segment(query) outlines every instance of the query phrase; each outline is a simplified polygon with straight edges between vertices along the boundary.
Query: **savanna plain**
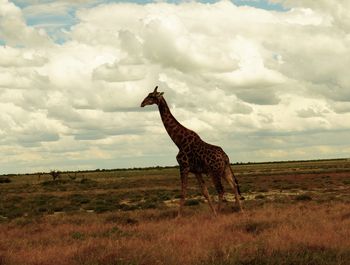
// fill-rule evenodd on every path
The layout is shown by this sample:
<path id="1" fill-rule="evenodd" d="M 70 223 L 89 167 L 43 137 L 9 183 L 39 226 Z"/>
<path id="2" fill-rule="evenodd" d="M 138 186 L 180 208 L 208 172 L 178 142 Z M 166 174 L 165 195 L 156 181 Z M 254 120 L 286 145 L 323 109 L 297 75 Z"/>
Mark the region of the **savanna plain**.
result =
<path id="1" fill-rule="evenodd" d="M 245 198 L 242 203 L 245 212 L 238 212 L 231 191 L 226 185 L 226 203 L 218 217 L 214 217 L 201 193 L 194 176 L 190 176 L 187 199 L 184 215 L 176 219 L 180 192 L 180 181 L 177 167 L 121 170 L 100 170 L 80 172 L 63 172 L 55 179 L 49 174 L 0 175 L 0 265 L 69 265 L 194 264 L 289 265 L 305 264 L 312 265 L 333 264 L 350 265 L 350 159 L 332 160 L 265 163 L 234 164 L 232 167 L 239 181 L 242 193 Z M 209 178 L 205 178 L 210 193 L 216 201 L 217 196 Z"/>

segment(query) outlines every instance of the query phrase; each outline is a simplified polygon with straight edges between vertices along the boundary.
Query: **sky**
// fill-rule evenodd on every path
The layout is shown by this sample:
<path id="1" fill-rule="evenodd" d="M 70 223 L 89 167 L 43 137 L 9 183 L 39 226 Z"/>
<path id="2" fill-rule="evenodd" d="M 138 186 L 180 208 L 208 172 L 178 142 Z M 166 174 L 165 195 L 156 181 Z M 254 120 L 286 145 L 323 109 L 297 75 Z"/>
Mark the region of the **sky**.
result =
<path id="1" fill-rule="evenodd" d="M 158 85 L 168 103 L 174 116 L 185 126 L 197 132 L 203 140 L 222 147 L 229 156 L 232 163 L 335 158 L 350 157 L 350 1 L 308 0 L 164 1 L 52 0 L 0 0 L 0 174 L 37 172 L 53 170 L 83 170 L 176 165 L 177 148 L 166 133 L 156 106 L 140 107 L 141 100 Z"/>

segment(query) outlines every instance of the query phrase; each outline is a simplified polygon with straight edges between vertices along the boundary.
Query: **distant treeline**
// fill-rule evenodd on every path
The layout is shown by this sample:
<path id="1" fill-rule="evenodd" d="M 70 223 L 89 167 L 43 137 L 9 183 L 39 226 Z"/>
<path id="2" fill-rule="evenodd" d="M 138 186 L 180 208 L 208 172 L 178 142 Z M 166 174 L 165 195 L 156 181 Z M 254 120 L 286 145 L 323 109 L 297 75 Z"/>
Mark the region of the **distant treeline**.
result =
<path id="1" fill-rule="evenodd" d="M 124 168 L 106 169 L 96 169 L 92 170 L 62 171 L 57 171 L 62 174 L 79 173 L 84 173 L 105 172 L 126 171 L 132 171 L 153 170 L 174 169 L 180 167 L 177 165 L 175 166 L 163 166 L 141 167 Z M 331 159 L 297 160 L 280 161 L 258 162 L 241 162 L 231 163 L 231 165 L 240 165 L 261 164 L 292 163 L 296 163 L 301 162 L 305 163 L 310 162 L 315 162 L 336 161 L 348 161 L 350 158 L 338 158 L 336 159 Z M 39 175 L 50 174 L 50 172 L 36 172 L 36 173 L 14 174 L 5 174 L 0 176 L 8 176 L 8 177 L 20 175 Z"/>
<path id="2" fill-rule="evenodd" d="M 168 169 L 177 168 L 180 166 L 154 166 L 152 167 L 140 167 L 124 168 L 106 169 L 102 169 L 84 170 L 74 170 L 76 171 L 71 170 L 63 171 L 59 170 L 55 170 L 61 174 L 80 173 L 87 173 L 102 172 L 106 172 L 125 171 L 133 171 L 152 170 L 157 170 Z M 50 170 L 49 172 L 36 172 L 32 173 L 12 174 L 6 174 L 0 175 L 1 176 L 8 176 L 8 177 L 20 175 L 29 175 L 27 176 L 34 175 L 41 175 L 50 174 Z"/>
<path id="3" fill-rule="evenodd" d="M 321 159 L 303 160 L 295 160 L 277 161 L 259 162 L 241 162 L 231 163 L 231 165 L 240 165 L 257 164 L 270 164 L 287 163 L 296 163 L 300 162 L 304 163 L 313 162 L 318 162 L 335 161 L 349 161 L 350 159 L 350 158 L 337 158 L 333 159 Z"/>

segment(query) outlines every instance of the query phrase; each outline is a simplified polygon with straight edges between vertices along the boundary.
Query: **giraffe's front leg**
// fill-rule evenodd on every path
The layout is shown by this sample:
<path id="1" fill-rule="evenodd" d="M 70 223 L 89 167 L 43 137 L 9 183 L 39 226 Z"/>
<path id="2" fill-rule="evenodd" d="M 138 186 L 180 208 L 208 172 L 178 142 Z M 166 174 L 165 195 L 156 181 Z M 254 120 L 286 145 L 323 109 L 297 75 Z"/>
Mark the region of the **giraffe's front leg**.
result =
<path id="1" fill-rule="evenodd" d="M 178 217 L 182 216 L 183 212 L 183 209 L 187 193 L 187 185 L 188 181 L 189 169 L 187 168 L 182 169 L 180 168 L 181 186 L 181 195 L 180 204 L 179 208 Z"/>
<path id="2" fill-rule="evenodd" d="M 220 173 L 216 172 L 212 172 L 214 173 L 210 173 L 210 175 L 215 186 L 216 190 L 218 193 L 218 202 L 217 211 L 220 213 L 223 200 L 224 192 L 224 188 L 221 182 L 221 180 Z"/>

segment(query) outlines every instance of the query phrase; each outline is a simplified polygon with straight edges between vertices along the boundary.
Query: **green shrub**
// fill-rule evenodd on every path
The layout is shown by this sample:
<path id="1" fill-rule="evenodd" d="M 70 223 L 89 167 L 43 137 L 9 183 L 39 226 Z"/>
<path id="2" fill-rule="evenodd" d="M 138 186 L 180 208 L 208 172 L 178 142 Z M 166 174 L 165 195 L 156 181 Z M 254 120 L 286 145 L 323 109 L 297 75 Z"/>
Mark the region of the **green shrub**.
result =
<path id="1" fill-rule="evenodd" d="M 43 186 L 57 186 L 68 183 L 70 181 L 62 179 L 61 179 L 57 179 L 55 180 L 51 180 L 45 181 L 40 184 Z"/>
<path id="2" fill-rule="evenodd" d="M 250 184 L 246 184 L 244 183 L 240 185 L 240 189 L 241 193 L 246 193 L 251 191 L 254 190 L 252 185 Z"/>
<path id="3" fill-rule="evenodd" d="M 312 199 L 313 198 L 309 195 L 305 194 L 300 194 L 302 195 L 297 195 L 294 199 L 298 201 L 311 201 Z"/>
<path id="4" fill-rule="evenodd" d="M 82 184 L 95 186 L 97 183 L 98 182 L 87 178 L 82 178 L 84 179 L 81 179 L 80 183 Z"/>
<path id="5" fill-rule="evenodd" d="M 255 199 L 265 199 L 265 196 L 261 194 L 257 195 L 256 194 Z"/>
<path id="6" fill-rule="evenodd" d="M 267 222 L 263 221 L 247 221 L 242 227 L 244 231 L 253 234 L 258 234 L 265 230 L 270 228 L 272 227 L 272 223 Z"/>
<path id="7" fill-rule="evenodd" d="M 5 212 L 6 211 L 1 211 L 0 214 L 6 217 L 11 219 L 14 218 L 19 217 L 24 215 L 24 212 L 22 208 L 14 206 L 14 207 L 9 208 L 5 209 L 7 211 Z"/>
<path id="8" fill-rule="evenodd" d="M 6 177 L 0 177 L 0 184 L 5 183 L 10 183 L 11 182 L 10 178 Z"/>
<path id="9" fill-rule="evenodd" d="M 75 204 L 85 204 L 90 202 L 90 199 L 85 196 L 81 194 L 73 194 L 69 196 L 69 199 Z"/>
<path id="10" fill-rule="evenodd" d="M 350 179 L 346 179 L 348 180 L 343 180 L 343 184 L 348 185 L 350 185 Z"/>
<path id="11" fill-rule="evenodd" d="M 117 238 L 122 237 L 126 237 L 131 235 L 131 233 L 123 230 L 120 228 L 116 226 L 109 229 L 101 232 L 103 233 L 97 233 L 92 236 L 99 237 L 107 237 L 112 238 L 116 237 Z"/>
<path id="12" fill-rule="evenodd" d="M 135 219 L 129 216 L 129 214 L 124 214 L 124 213 L 122 214 L 114 214 L 110 215 L 105 218 L 105 222 L 110 223 L 116 223 L 125 225 L 126 224 L 130 225 L 137 224 L 138 224 L 138 220 Z"/>
<path id="13" fill-rule="evenodd" d="M 200 201 L 197 199 L 189 199 L 185 201 L 185 206 L 195 206 L 200 204 Z"/>
<path id="14" fill-rule="evenodd" d="M 124 211 L 130 211 L 135 210 L 139 208 L 137 205 L 133 204 L 122 203 L 118 205 L 118 208 Z"/>
<path id="15" fill-rule="evenodd" d="M 85 235 L 83 233 L 79 232 L 73 232 L 71 235 L 72 238 L 76 240 L 83 240 L 85 239 Z"/>

